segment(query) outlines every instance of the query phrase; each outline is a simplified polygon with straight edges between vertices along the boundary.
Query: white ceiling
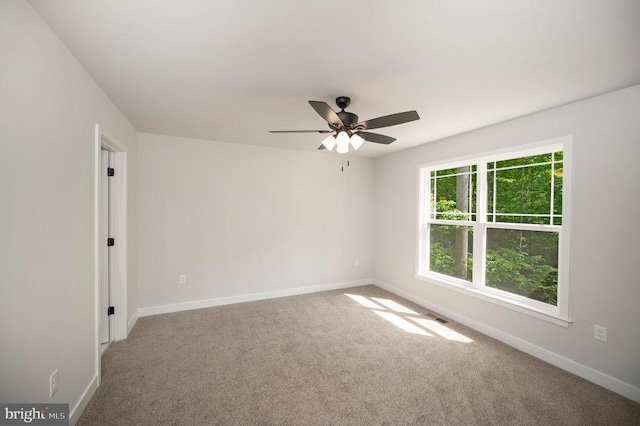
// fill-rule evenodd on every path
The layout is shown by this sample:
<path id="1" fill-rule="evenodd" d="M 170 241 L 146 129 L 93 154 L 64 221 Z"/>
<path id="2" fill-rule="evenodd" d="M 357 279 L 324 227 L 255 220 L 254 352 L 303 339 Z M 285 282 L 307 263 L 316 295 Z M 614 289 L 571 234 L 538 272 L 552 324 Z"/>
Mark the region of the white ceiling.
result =
<path id="1" fill-rule="evenodd" d="M 351 96 L 349 111 L 358 114 L 361 120 L 408 110 L 417 110 L 422 120 L 376 131 L 399 139 L 389 146 L 366 143 L 357 153 L 374 157 L 549 108 L 640 83 L 640 0 L 491 0 L 487 1 L 367 0 L 69 0 L 29 0 L 35 8 L 139 132 L 160 134 L 315 151 L 324 137 L 318 134 L 272 135 L 267 130 L 290 129 L 326 129 L 326 124 L 306 102 L 310 100 L 326 101 L 335 109 L 335 96 Z"/>

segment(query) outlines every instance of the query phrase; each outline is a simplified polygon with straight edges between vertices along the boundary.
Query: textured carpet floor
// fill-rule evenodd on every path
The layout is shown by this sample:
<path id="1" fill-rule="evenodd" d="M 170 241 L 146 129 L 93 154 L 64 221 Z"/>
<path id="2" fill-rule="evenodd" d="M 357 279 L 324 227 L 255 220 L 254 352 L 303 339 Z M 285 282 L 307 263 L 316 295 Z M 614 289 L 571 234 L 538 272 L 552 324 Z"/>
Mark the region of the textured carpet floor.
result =
<path id="1" fill-rule="evenodd" d="M 371 285 L 357 288 L 239 304 L 140 318 L 127 340 L 113 343 L 103 356 L 102 383 L 80 419 L 79 425 L 155 425 L 159 424 L 212 425 L 288 424 L 293 425 L 401 425 L 410 424 L 433 425 L 592 425 L 640 425 L 640 405 L 451 321 L 442 325 L 425 309 Z"/>

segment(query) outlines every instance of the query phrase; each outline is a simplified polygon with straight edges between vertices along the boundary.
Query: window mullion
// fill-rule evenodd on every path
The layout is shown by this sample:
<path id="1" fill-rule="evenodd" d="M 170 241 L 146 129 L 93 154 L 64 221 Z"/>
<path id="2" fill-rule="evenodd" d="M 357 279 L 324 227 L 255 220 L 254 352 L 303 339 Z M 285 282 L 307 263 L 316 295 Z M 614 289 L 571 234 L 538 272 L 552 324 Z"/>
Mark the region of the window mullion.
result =
<path id="1" fill-rule="evenodd" d="M 493 183 L 492 198 L 492 222 L 497 222 L 496 213 L 497 185 L 497 180 L 496 167 L 494 162 L 494 167 L 492 172 L 493 174 L 492 185 Z"/>
<path id="2" fill-rule="evenodd" d="M 486 223 L 487 219 L 487 177 L 486 179 L 487 172 L 487 168 L 486 161 L 478 164 L 477 170 L 478 170 L 476 181 L 477 181 L 477 198 L 476 202 L 477 210 L 477 218 L 480 223 Z"/>
<path id="3" fill-rule="evenodd" d="M 472 171 L 473 167 L 474 166 L 469 166 L 469 174 L 467 184 L 467 188 L 468 198 L 467 202 L 468 207 L 467 210 L 468 216 L 468 220 L 473 220 L 473 199 L 472 201 L 473 193 L 473 177 L 474 175 Z M 476 177 L 476 183 L 477 181 L 477 175 Z M 476 219 L 477 221 L 477 217 L 476 215 Z"/>
<path id="4" fill-rule="evenodd" d="M 552 155 L 551 171 L 550 184 L 551 185 L 550 190 L 550 211 L 549 224 L 554 226 L 554 205 L 555 205 L 554 201 L 555 193 L 554 195 L 555 177 L 555 164 L 556 166 L 555 157 L 555 151 Z"/>
<path id="5" fill-rule="evenodd" d="M 431 209 L 432 215 L 431 213 L 430 219 L 436 219 L 437 217 L 437 178 L 435 177 L 432 178 L 429 174 L 429 188 L 431 188 L 431 184 L 433 183 L 433 196 L 428 198 L 431 203 L 432 201 Z"/>
<path id="6" fill-rule="evenodd" d="M 476 195 L 476 216 L 477 220 L 474 226 L 473 237 L 473 251 L 474 255 L 473 262 L 472 281 L 475 286 L 484 287 L 485 275 L 485 267 L 486 261 L 485 257 L 486 251 L 485 245 L 487 212 L 487 167 L 486 162 L 482 162 L 477 165 L 476 186 L 477 184 Z"/>

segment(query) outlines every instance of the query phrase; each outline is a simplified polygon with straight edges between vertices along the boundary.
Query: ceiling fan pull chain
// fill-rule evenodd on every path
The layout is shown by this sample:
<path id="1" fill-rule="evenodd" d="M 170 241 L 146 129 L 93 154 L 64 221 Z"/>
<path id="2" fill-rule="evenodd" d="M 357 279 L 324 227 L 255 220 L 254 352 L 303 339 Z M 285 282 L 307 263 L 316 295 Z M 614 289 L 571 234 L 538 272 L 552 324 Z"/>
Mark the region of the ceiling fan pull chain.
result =
<path id="1" fill-rule="evenodd" d="M 344 154 L 341 154 L 341 162 L 342 160 L 341 172 L 344 172 Z"/>
<path id="2" fill-rule="evenodd" d="M 348 151 L 347 156 L 347 167 L 351 166 L 350 165 L 350 151 Z"/>

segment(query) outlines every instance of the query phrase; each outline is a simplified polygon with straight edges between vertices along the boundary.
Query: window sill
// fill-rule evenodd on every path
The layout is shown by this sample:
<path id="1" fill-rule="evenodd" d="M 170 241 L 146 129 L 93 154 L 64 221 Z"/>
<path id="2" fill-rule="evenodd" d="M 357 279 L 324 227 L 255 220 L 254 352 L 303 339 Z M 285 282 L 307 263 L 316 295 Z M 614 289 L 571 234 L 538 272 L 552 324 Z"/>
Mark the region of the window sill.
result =
<path id="1" fill-rule="evenodd" d="M 498 305 L 566 328 L 573 321 L 556 313 L 505 297 L 480 289 L 450 281 L 446 281 L 437 277 L 416 273 L 415 277 L 422 281 L 437 285 Z"/>

